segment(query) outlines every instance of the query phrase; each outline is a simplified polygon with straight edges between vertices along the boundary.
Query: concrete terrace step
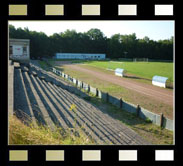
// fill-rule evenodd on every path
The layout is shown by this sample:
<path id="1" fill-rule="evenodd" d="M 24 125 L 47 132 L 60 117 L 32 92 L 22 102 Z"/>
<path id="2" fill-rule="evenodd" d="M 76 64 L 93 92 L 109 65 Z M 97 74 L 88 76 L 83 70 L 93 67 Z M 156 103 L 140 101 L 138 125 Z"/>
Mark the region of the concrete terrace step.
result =
<path id="1" fill-rule="evenodd" d="M 63 91 L 58 91 L 62 89 L 57 89 L 58 96 L 60 94 L 62 94 L 63 98 L 66 98 L 66 95 L 67 97 L 66 101 L 63 102 L 68 102 L 72 104 L 75 104 L 77 108 L 77 114 L 81 114 L 79 115 L 86 121 L 84 122 L 92 126 L 93 130 L 95 127 L 95 130 L 99 131 L 99 132 L 102 137 L 103 138 L 108 137 L 110 135 L 114 135 L 101 124 L 100 121 L 99 121 L 94 117 L 92 112 L 89 110 L 92 108 L 82 107 L 80 106 L 81 102 L 79 102 L 79 105 L 77 100 L 74 100 L 74 103 L 73 101 L 69 95 L 68 96 L 63 93 L 65 92 Z M 108 142 L 113 142 L 112 140 L 108 139 Z M 119 141 L 118 143 L 120 143 Z M 117 140 L 116 141 L 117 143 Z"/>
<path id="2" fill-rule="evenodd" d="M 35 111 L 33 112 L 35 113 L 38 120 L 41 121 L 42 121 L 43 124 L 47 124 L 52 130 L 54 129 L 54 125 L 55 125 L 52 120 L 52 118 L 51 120 L 52 115 L 50 115 L 48 110 L 46 109 L 45 105 L 41 99 L 38 93 L 38 92 L 34 86 L 32 82 L 29 74 L 25 72 L 26 73 L 22 73 L 24 80 L 25 84 L 26 83 L 28 91 L 29 91 L 29 96 L 31 100 L 32 106 L 33 107 Z"/>
<path id="3" fill-rule="evenodd" d="M 49 95 L 48 97 L 47 94 L 46 94 L 44 89 L 42 89 L 42 86 L 38 83 L 37 79 L 38 78 L 31 75 L 30 76 L 31 80 L 36 88 L 36 91 L 37 89 L 39 95 L 45 106 L 52 118 L 52 119 L 56 125 L 60 126 L 64 129 L 68 129 L 68 125 L 66 123 L 64 119 L 61 115 L 62 114 L 59 114 L 57 109 L 55 107 L 50 101 Z"/>
<path id="4" fill-rule="evenodd" d="M 83 125 L 88 129 L 86 130 L 90 130 L 90 132 L 93 136 L 96 135 L 100 138 L 97 139 L 101 138 L 108 142 L 110 141 L 106 139 L 105 138 L 105 137 L 102 132 L 98 130 L 94 130 L 92 125 L 93 123 L 91 121 L 87 120 L 86 119 L 85 115 L 84 115 L 77 110 L 76 111 L 72 110 L 69 110 L 71 105 L 74 103 L 70 101 L 68 97 L 64 96 L 63 93 L 59 93 L 58 88 L 59 87 L 55 87 L 55 85 L 51 85 L 50 87 L 52 86 L 52 89 L 56 95 L 57 96 L 60 98 L 60 102 L 62 102 L 62 104 L 66 106 L 70 113 L 71 114 L 73 115 L 76 121 L 77 122 L 78 122 L 80 126 L 84 126 Z"/>
<path id="5" fill-rule="evenodd" d="M 25 84 L 24 83 L 22 75 L 20 69 L 15 69 L 14 72 L 14 114 L 21 119 L 23 119 L 23 121 L 30 120 L 32 120 L 34 125 L 35 123 L 36 125 L 36 120 L 34 116 L 33 110 L 31 106 L 31 103 L 28 96 Z"/>
<path id="6" fill-rule="evenodd" d="M 78 102 L 76 99 L 76 95 L 74 98 L 72 95 L 67 95 L 69 96 L 67 99 L 68 101 L 70 97 L 70 100 L 77 106 L 78 110 L 78 111 L 82 111 L 85 116 L 87 117 L 84 118 L 89 118 L 90 121 L 92 121 L 91 123 L 98 127 L 102 131 L 106 134 L 107 137 L 111 136 L 113 140 L 111 140 L 111 142 L 115 142 L 114 141 L 119 144 L 120 143 L 126 143 L 130 142 L 131 138 L 126 135 L 121 138 L 120 138 L 118 133 L 121 131 L 119 130 L 123 131 L 127 129 L 129 129 L 125 126 L 120 124 L 120 127 L 117 128 L 116 125 L 117 123 L 115 119 L 115 121 L 110 117 L 106 115 L 102 114 L 102 116 L 100 115 L 101 113 L 101 111 L 96 109 L 96 108 L 91 105 L 90 106 L 86 101 L 82 100 Z M 69 93 L 69 92 L 62 90 L 63 89 L 58 89 L 58 91 L 60 90 L 60 94 Z M 87 107 L 88 104 L 89 106 Z"/>
<path id="7" fill-rule="evenodd" d="M 63 111 L 65 115 L 71 123 L 72 124 L 74 124 L 74 127 L 79 128 L 83 128 L 83 124 L 85 124 L 85 121 L 83 121 L 83 116 L 77 116 L 79 115 L 75 112 L 71 110 L 70 111 L 70 107 L 72 103 L 71 103 L 64 97 L 59 93 L 58 94 L 56 88 L 55 90 L 52 84 L 50 83 L 46 84 L 46 83 L 47 82 L 43 81 L 45 85 L 46 88 L 46 86 L 50 88 L 51 89 L 49 89 L 51 93 L 52 93 L 56 100 L 57 100 L 58 104 L 62 105 L 63 108 L 64 106 L 64 110 L 61 111 Z M 91 135 L 94 139 L 95 141 L 99 143 L 99 138 L 95 132 L 91 130 L 90 126 L 85 126 L 87 132 L 86 133 L 87 136 L 89 132 L 90 134 L 88 135 Z M 85 133 L 85 130 L 84 131 Z"/>

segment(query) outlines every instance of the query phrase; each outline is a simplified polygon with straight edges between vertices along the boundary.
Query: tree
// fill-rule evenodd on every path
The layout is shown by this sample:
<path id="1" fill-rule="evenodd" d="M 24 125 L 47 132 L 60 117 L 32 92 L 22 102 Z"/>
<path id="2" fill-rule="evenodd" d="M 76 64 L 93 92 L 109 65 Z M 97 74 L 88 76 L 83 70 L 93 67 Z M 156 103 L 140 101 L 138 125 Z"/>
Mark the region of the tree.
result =
<path id="1" fill-rule="evenodd" d="M 142 39 L 137 39 L 136 35 L 135 33 L 127 35 L 115 34 L 108 39 L 100 29 L 93 28 L 86 32 L 82 33 L 78 33 L 74 30 L 67 30 L 64 32 L 59 33 L 55 33 L 48 37 L 45 33 L 41 32 L 31 31 L 27 28 L 22 29 L 21 27 L 16 29 L 13 25 L 9 25 L 9 37 L 12 38 L 26 39 L 30 39 L 30 53 L 31 57 L 53 57 L 56 53 L 60 52 L 71 53 L 105 53 L 108 58 L 135 58 L 139 57 L 140 58 L 145 58 L 171 60 L 173 59 L 173 43 L 174 39 L 172 36 L 170 39 L 155 41 L 146 36 Z M 128 52 L 127 57 L 125 56 L 124 52 Z"/>

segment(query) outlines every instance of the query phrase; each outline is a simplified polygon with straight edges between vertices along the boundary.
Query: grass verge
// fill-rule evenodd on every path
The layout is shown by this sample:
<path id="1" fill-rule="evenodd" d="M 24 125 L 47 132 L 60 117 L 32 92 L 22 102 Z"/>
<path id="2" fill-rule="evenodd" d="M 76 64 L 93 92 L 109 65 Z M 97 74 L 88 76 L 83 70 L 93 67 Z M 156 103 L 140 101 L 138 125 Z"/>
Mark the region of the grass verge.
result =
<path id="1" fill-rule="evenodd" d="M 39 59 L 38 63 L 39 62 L 41 68 L 46 69 L 49 67 L 45 61 L 40 61 Z"/>
<path id="2" fill-rule="evenodd" d="M 38 125 L 38 126 L 33 125 L 31 122 L 27 125 L 26 125 L 20 120 L 15 116 L 11 116 L 13 117 L 9 117 L 9 144 L 12 145 L 81 145 L 96 144 L 91 138 L 87 137 L 80 131 L 79 134 L 75 132 L 73 132 L 73 130 L 64 131 L 60 128 L 55 126 L 55 130 L 53 131 L 47 126 Z"/>

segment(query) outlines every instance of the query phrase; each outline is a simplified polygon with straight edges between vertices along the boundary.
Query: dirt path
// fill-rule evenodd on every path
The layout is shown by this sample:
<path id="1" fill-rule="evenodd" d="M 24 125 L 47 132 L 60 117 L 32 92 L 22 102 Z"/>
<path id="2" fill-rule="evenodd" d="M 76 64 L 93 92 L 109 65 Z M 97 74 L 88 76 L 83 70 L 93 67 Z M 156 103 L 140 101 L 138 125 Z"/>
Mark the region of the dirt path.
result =
<path id="1" fill-rule="evenodd" d="M 82 72 L 87 73 L 101 80 L 109 82 L 132 90 L 147 96 L 149 96 L 156 100 L 161 101 L 171 106 L 173 106 L 173 91 L 150 85 L 144 83 L 140 83 L 123 78 L 115 76 L 116 75 L 110 75 L 100 71 L 96 71 L 87 69 L 77 65 L 66 65 L 68 66 L 74 70 L 76 70 Z"/>

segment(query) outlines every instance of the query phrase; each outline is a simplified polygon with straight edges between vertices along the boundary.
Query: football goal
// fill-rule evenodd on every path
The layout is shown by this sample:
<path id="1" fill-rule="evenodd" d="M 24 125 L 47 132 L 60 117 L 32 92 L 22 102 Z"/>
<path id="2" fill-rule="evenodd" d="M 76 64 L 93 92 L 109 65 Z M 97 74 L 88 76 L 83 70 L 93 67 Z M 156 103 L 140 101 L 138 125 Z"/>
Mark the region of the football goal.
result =
<path id="1" fill-rule="evenodd" d="M 148 58 L 133 58 L 133 62 L 148 62 Z"/>

